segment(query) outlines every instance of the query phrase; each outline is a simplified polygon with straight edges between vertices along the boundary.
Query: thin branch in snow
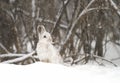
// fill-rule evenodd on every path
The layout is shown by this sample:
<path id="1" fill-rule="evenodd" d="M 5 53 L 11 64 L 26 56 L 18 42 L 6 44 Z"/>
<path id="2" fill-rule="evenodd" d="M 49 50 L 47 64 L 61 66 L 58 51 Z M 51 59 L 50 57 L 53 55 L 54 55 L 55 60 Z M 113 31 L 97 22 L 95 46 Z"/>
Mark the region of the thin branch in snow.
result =
<path id="1" fill-rule="evenodd" d="M 0 58 L 9 57 L 22 57 L 26 55 L 27 54 L 15 54 L 9 53 L 11 54 L 2 54 L 1 53 Z"/>
<path id="2" fill-rule="evenodd" d="M 120 57 L 116 57 L 118 58 L 111 59 L 111 61 L 119 60 L 120 58 Z"/>
<path id="3" fill-rule="evenodd" d="M 7 53 L 10 53 L 5 47 L 4 45 L 0 43 L 0 47 Z"/>
<path id="4" fill-rule="evenodd" d="M 17 58 L 22 57 L 27 55 L 25 54 L 14 54 L 11 53 L 7 54 L 2 54 L 1 53 L 0 58 L 7 58 L 5 57 L 10 58 L 16 57 Z M 38 59 L 38 56 L 29 56 L 32 58 Z M 33 52 L 33 54 L 34 54 L 34 53 Z"/>
<path id="5" fill-rule="evenodd" d="M 74 59 L 71 65 L 76 64 L 84 60 L 86 60 L 84 59 L 89 57 L 90 56 L 85 56 L 80 59 L 74 61 Z"/>
<path id="6" fill-rule="evenodd" d="M 106 59 L 105 59 L 102 57 L 95 55 L 93 55 L 94 58 L 98 58 L 105 61 L 110 63 L 114 65 L 116 67 L 118 66 L 114 63 Z"/>
<path id="7" fill-rule="evenodd" d="M 13 63 L 22 61 L 32 56 L 35 52 L 36 51 L 34 51 L 30 53 L 25 55 L 25 56 L 18 58 L 6 61 L 2 62 L 3 63 Z"/>
<path id="8" fill-rule="evenodd" d="M 89 56 L 91 55 L 85 55 L 87 56 L 84 55 L 81 59 L 75 60 L 73 61 L 71 65 L 76 64 L 84 60 L 86 61 L 86 59 L 91 58 L 91 59 L 96 61 L 99 65 L 105 65 L 102 63 L 97 61 L 96 59 L 100 59 L 112 64 L 113 65 L 116 67 L 117 67 L 117 65 L 111 61 L 108 60 L 103 58 L 104 57 L 102 57 L 95 55 Z"/>

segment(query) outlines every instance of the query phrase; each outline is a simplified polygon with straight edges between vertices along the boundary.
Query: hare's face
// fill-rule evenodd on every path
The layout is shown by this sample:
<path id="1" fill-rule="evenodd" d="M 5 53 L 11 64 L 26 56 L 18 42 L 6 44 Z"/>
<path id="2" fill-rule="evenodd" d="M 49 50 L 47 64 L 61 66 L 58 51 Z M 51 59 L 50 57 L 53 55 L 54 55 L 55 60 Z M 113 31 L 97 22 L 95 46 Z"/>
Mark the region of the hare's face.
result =
<path id="1" fill-rule="evenodd" d="M 52 39 L 50 33 L 46 32 L 44 32 L 44 33 L 39 35 L 39 40 L 44 41 L 46 41 L 52 43 Z"/>
<path id="2" fill-rule="evenodd" d="M 36 28 L 38 29 L 38 33 L 39 41 L 47 42 L 52 43 L 52 38 L 50 34 L 51 33 L 49 33 L 46 31 L 44 26 L 42 25 L 40 25 Z"/>

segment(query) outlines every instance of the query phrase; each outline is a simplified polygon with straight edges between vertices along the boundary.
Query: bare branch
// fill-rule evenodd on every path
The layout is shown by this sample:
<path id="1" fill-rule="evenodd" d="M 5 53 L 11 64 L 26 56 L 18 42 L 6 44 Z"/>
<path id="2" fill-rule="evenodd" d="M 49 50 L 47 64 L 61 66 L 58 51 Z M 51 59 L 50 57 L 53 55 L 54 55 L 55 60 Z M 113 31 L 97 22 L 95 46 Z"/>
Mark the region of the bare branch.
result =
<path id="1" fill-rule="evenodd" d="M 87 9 L 86 13 L 87 12 L 95 10 L 108 10 L 110 8 L 106 7 L 102 7 L 104 8 L 91 8 Z"/>
<path id="2" fill-rule="evenodd" d="M 119 16 L 120 16 L 120 11 L 116 4 L 113 0 L 109 0 L 111 4 L 111 5 L 116 11 Z"/>
<path id="3" fill-rule="evenodd" d="M 116 57 L 118 58 L 111 59 L 111 61 L 119 60 L 120 58 L 120 57 Z"/>
<path id="4" fill-rule="evenodd" d="M 4 45 L 0 43 L 0 47 L 7 53 L 10 53 L 5 47 Z"/>
<path id="5" fill-rule="evenodd" d="M 0 58 L 9 57 L 22 57 L 26 55 L 27 54 L 15 54 L 9 53 L 11 54 L 2 54 L 1 53 Z"/>
<path id="6" fill-rule="evenodd" d="M 16 8 L 16 11 L 18 11 L 28 16 L 30 15 L 30 13 L 20 8 Z"/>
<path id="7" fill-rule="evenodd" d="M 64 42 L 62 42 L 62 45 L 64 45 L 70 37 L 75 26 L 78 22 L 81 17 L 82 16 L 86 13 L 88 9 L 95 0 L 91 0 L 91 1 L 86 7 L 79 15 L 77 19 L 71 24 L 73 25 L 67 26 L 72 28 L 70 29 L 67 36 L 66 37 Z"/>
<path id="8" fill-rule="evenodd" d="M 35 52 L 35 51 L 32 52 L 19 58 L 14 59 L 2 62 L 3 63 L 13 63 L 22 61 L 32 56 Z"/>
<path id="9" fill-rule="evenodd" d="M 55 25 L 57 23 L 53 21 L 48 19 L 37 18 L 36 20 L 40 21 L 41 22 L 51 23 L 51 24 Z M 63 24 L 59 24 L 60 27 L 64 29 L 67 29 L 69 27 L 67 25 Z"/>
<path id="10" fill-rule="evenodd" d="M 59 11 L 57 16 L 58 18 L 55 24 L 53 29 L 52 29 L 51 33 L 53 33 L 55 28 L 57 27 L 60 21 L 65 10 L 67 5 L 70 1 L 71 0 L 66 0 L 65 2 L 64 0 L 63 7 L 61 7 L 61 9 Z"/>
<path id="11" fill-rule="evenodd" d="M 93 55 L 93 57 L 101 59 L 108 62 L 112 64 L 116 67 L 118 66 L 114 63 L 106 59 L 105 59 L 102 57 L 95 55 Z"/>

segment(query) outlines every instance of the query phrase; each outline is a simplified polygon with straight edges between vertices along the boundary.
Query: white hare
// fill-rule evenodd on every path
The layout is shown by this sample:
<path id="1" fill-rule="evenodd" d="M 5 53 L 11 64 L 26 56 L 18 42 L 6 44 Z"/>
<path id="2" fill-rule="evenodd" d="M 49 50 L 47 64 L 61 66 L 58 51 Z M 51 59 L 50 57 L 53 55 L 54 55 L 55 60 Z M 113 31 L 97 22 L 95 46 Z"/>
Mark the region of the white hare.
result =
<path id="1" fill-rule="evenodd" d="M 57 63 L 61 63 L 62 61 L 62 59 L 59 54 L 55 48 L 52 44 L 53 42 L 52 43 L 52 38 L 50 34 L 51 33 L 49 33 L 46 31 L 44 26 L 43 25 L 39 25 L 37 28 L 38 32 L 38 36 L 39 38 L 36 49 L 37 54 L 40 60 L 40 61 L 44 62 Z"/>

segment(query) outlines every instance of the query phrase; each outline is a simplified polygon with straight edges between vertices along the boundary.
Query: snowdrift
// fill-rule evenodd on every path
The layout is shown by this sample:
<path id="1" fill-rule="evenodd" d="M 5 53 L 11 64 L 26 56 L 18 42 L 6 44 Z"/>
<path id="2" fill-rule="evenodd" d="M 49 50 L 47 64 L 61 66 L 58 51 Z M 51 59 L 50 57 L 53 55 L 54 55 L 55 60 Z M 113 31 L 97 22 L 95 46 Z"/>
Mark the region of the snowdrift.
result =
<path id="1" fill-rule="evenodd" d="M 104 67 L 93 65 L 82 65 L 71 67 L 69 67 L 57 64 L 46 63 L 38 62 L 33 64 L 24 66 L 22 65 L 4 64 L 0 64 L 0 83 L 120 83 L 120 67 Z"/>

